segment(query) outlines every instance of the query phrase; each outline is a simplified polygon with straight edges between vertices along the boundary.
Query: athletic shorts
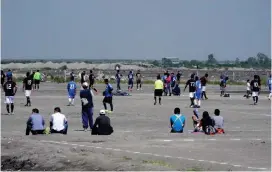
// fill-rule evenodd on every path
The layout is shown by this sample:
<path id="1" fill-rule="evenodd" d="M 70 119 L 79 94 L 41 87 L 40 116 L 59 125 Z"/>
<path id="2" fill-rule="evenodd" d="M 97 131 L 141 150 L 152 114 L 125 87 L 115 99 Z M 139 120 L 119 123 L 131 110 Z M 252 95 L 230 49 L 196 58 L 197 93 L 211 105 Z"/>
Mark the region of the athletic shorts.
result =
<path id="1" fill-rule="evenodd" d="M 132 85 L 133 84 L 133 80 L 129 80 L 128 83 L 128 85 Z"/>
<path id="2" fill-rule="evenodd" d="M 70 98 L 74 99 L 75 98 L 75 94 L 68 94 L 68 98 Z"/>
<path id="3" fill-rule="evenodd" d="M 141 82 L 141 80 L 139 78 L 136 82 L 138 83 L 136 84 L 140 84 Z"/>
<path id="4" fill-rule="evenodd" d="M 26 97 L 30 97 L 31 95 L 31 90 L 25 90 L 25 95 Z"/>
<path id="5" fill-rule="evenodd" d="M 226 89 L 226 87 L 222 87 L 221 85 L 220 89 L 221 91 L 225 91 Z"/>
<path id="6" fill-rule="evenodd" d="M 195 92 L 189 92 L 189 96 L 190 98 L 194 98 L 194 96 Z"/>
<path id="7" fill-rule="evenodd" d="M 40 80 L 34 80 L 34 84 L 40 84 Z"/>
<path id="8" fill-rule="evenodd" d="M 14 96 L 6 96 L 6 101 L 5 102 L 6 104 L 10 104 L 14 103 Z"/>
<path id="9" fill-rule="evenodd" d="M 260 95 L 259 94 L 259 92 L 254 92 L 253 90 L 252 95 L 252 97 Z"/>
<path id="10" fill-rule="evenodd" d="M 108 103 L 112 103 L 112 97 L 104 97 L 103 102 Z"/>
<path id="11" fill-rule="evenodd" d="M 194 95 L 195 99 L 201 99 L 201 92 L 195 92 L 195 97 Z"/>
<path id="12" fill-rule="evenodd" d="M 161 89 L 155 89 L 154 92 L 154 96 L 162 96 L 163 92 L 163 90 Z"/>
<path id="13" fill-rule="evenodd" d="M 206 91 L 206 86 L 202 86 L 202 91 Z"/>

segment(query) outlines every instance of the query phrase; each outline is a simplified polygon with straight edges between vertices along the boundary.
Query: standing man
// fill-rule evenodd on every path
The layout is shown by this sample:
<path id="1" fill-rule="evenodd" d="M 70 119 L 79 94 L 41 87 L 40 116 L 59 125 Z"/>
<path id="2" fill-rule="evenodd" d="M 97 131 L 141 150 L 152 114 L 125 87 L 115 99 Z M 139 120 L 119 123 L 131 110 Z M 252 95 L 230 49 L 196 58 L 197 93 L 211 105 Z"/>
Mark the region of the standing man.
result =
<path id="1" fill-rule="evenodd" d="M 176 84 L 176 80 L 177 80 L 175 75 L 172 71 L 171 75 L 171 79 L 170 86 L 171 87 L 170 92 L 170 97 L 172 93 L 174 88 L 175 88 Z"/>
<path id="2" fill-rule="evenodd" d="M 76 83 L 74 81 L 74 77 L 71 77 L 70 80 L 70 82 L 68 82 L 67 87 L 68 94 L 68 98 L 69 104 L 66 106 L 70 106 L 72 105 L 73 107 L 74 103 L 74 99 L 76 95 L 76 91 L 77 87 Z"/>
<path id="3" fill-rule="evenodd" d="M 205 76 L 204 76 L 200 78 L 202 89 L 202 93 L 201 98 L 202 100 L 205 96 L 206 101 L 208 99 L 206 95 L 206 86 L 208 79 L 208 75 L 206 72 Z"/>
<path id="4" fill-rule="evenodd" d="M 132 71 L 130 71 L 128 75 L 128 91 L 132 92 L 134 77 L 134 75 Z"/>
<path id="5" fill-rule="evenodd" d="M 34 78 L 34 88 L 39 90 L 39 86 L 41 79 L 41 74 L 38 69 L 37 72 L 35 72 L 33 80 Z"/>
<path id="6" fill-rule="evenodd" d="M 220 96 L 224 96 L 225 94 L 227 83 L 228 77 L 224 77 L 221 79 L 220 86 L 221 92 Z"/>
<path id="7" fill-rule="evenodd" d="M 195 107 L 197 108 L 200 108 L 201 104 L 202 87 L 201 82 L 202 81 L 200 81 L 198 76 L 196 76 L 195 79 L 196 80 L 196 84 L 194 85 L 196 85 L 195 100 L 194 99 L 195 103 Z"/>
<path id="8" fill-rule="evenodd" d="M 272 80 L 271 73 L 267 81 L 267 85 L 270 93 L 269 92 L 268 99 L 271 100 L 272 94 Z"/>
<path id="9" fill-rule="evenodd" d="M 194 95 L 196 90 L 195 83 L 194 74 L 192 74 L 191 77 L 191 79 L 187 80 L 184 90 L 184 93 L 186 89 L 189 84 L 189 95 L 191 103 L 190 107 L 194 107 Z"/>
<path id="10" fill-rule="evenodd" d="M 140 70 L 138 70 L 136 74 L 137 90 L 139 90 L 139 86 L 142 91 L 142 76 L 140 72 Z"/>
<path id="11" fill-rule="evenodd" d="M 117 84 L 117 90 L 120 91 L 121 89 L 120 84 L 122 75 L 121 75 L 119 70 L 117 70 L 117 72 L 115 76 Z"/>
<path id="12" fill-rule="evenodd" d="M 154 101 L 155 99 L 154 104 L 155 106 L 157 102 L 157 97 L 159 97 L 159 103 L 161 106 L 161 97 L 163 93 L 164 84 L 163 83 L 161 79 L 160 75 L 158 75 L 154 85 Z"/>
<path id="13" fill-rule="evenodd" d="M 81 74 L 81 86 L 85 81 L 85 76 L 86 74 L 84 70 Z"/>
<path id="14" fill-rule="evenodd" d="M 95 81 L 95 77 L 92 70 L 90 70 L 89 79 L 89 84 L 90 82 L 89 89 L 91 89 L 92 88 L 93 90 L 93 86 Z"/>
<path id="15" fill-rule="evenodd" d="M 80 91 L 80 96 L 82 104 L 82 118 L 83 128 L 86 133 L 87 130 L 89 125 L 91 130 L 93 127 L 93 95 L 91 90 L 89 89 L 88 88 L 88 84 L 89 83 L 85 82 L 82 84 L 83 90 Z"/>
<path id="16" fill-rule="evenodd" d="M 5 102 L 6 104 L 6 108 L 9 115 L 10 113 L 9 105 L 11 105 L 11 115 L 14 115 L 14 97 L 17 91 L 17 86 L 15 82 L 14 81 L 13 82 L 11 77 L 8 77 L 7 80 L 8 81 L 4 84 L 4 88 L 6 100 Z"/>
<path id="17" fill-rule="evenodd" d="M 31 102 L 30 98 L 32 89 L 33 82 L 33 78 L 30 76 L 30 72 L 27 72 L 26 74 L 26 78 L 24 78 L 23 83 L 23 90 L 25 90 L 25 94 L 27 102 L 25 106 L 31 106 Z"/>
<path id="18" fill-rule="evenodd" d="M 251 81 L 251 86 L 252 94 L 254 105 L 257 105 L 258 101 L 258 96 L 261 88 L 259 80 L 257 75 L 254 75 L 254 80 Z"/>
<path id="19" fill-rule="evenodd" d="M 180 83 L 181 74 L 179 70 L 176 76 L 178 84 Z"/>
<path id="20" fill-rule="evenodd" d="M 107 107 L 106 103 L 110 104 L 111 111 L 108 111 L 110 114 L 113 110 L 113 104 L 112 99 L 113 93 L 112 95 L 113 87 L 112 88 L 111 84 L 109 84 L 109 80 L 107 79 L 105 79 L 104 82 L 106 86 L 105 91 L 103 93 L 104 98 L 103 100 L 103 104 L 106 111 L 107 111 Z"/>

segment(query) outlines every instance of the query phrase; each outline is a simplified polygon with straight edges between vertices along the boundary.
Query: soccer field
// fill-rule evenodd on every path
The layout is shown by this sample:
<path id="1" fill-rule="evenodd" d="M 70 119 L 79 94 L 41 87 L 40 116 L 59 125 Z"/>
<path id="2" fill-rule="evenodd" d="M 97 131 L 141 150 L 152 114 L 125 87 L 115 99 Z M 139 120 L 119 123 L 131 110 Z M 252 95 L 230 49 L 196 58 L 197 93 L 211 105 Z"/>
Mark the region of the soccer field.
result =
<path id="1" fill-rule="evenodd" d="M 23 107 L 26 102 L 23 91 L 19 89 L 15 99 L 15 115 L 11 116 L 6 115 L 3 92 L 1 98 L 1 132 L 2 170 L 12 169 L 31 170 L 199 170 L 203 171 L 210 170 L 226 171 L 231 170 L 247 170 L 266 171 L 271 170 L 271 103 L 267 98 L 267 94 L 260 94 L 258 105 L 254 106 L 252 99 L 243 98 L 244 87 L 232 86 L 228 89 L 235 91 L 241 91 L 241 93 L 233 93 L 230 98 L 220 97 L 218 87 L 214 86 L 207 87 L 208 100 L 202 101 L 202 105 L 199 111 L 201 115 L 203 111 L 208 111 L 212 117 L 215 108 L 220 109 L 225 121 L 225 128 L 226 134 L 222 135 L 208 136 L 201 133 L 194 134 L 189 131 L 193 129 L 191 116 L 193 109 L 189 107 L 188 89 L 182 96 L 162 97 L 162 105 L 153 106 L 153 93 L 151 85 L 144 85 L 144 91 L 133 91 L 132 96 L 118 97 L 113 97 L 114 113 L 109 115 L 114 131 L 111 136 L 92 136 L 90 132 L 83 132 L 81 120 L 81 104 L 78 96 L 76 97 L 75 106 L 67 107 L 68 102 L 65 84 L 42 83 L 40 91 L 33 91 L 31 96 L 32 102 L 32 107 Z M 49 126 L 49 118 L 55 106 L 59 106 L 68 119 L 69 124 L 68 135 L 59 135 L 25 136 L 26 122 L 33 108 L 38 108 Z M 186 118 L 186 125 L 183 134 L 170 134 L 169 119 L 175 107 L 179 107 Z M 103 108 L 101 92 L 103 91 L 104 85 L 97 86 L 101 94 L 94 97 L 94 121 L 98 114 L 99 110 Z"/>

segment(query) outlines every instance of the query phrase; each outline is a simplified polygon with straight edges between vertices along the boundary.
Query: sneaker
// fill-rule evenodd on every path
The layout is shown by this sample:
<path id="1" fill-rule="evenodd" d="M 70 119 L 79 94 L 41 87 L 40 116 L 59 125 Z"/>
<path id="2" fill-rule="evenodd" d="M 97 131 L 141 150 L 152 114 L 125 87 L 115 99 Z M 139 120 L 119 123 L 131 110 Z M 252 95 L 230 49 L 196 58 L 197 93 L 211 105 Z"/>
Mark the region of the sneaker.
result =
<path id="1" fill-rule="evenodd" d="M 69 106 L 71 106 L 71 104 L 66 105 Z"/>
<path id="2" fill-rule="evenodd" d="M 154 102 L 154 105 L 156 105 L 156 102 Z"/>
<path id="3" fill-rule="evenodd" d="M 140 90 L 138 89 L 137 89 L 138 91 Z"/>
<path id="4" fill-rule="evenodd" d="M 11 115 L 14 115 L 14 112 L 12 112 Z"/>
<path id="5" fill-rule="evenodd" d="M 29 105 L 27 104 L 23 106 L 27 107 Z"/>
<path id="6" fill-rule="evenodd" d="M 84 128 L 84 132 L 87 132 L 87 130 L 88 129 Z"/>
<path id="7" fill-rule="evenodd" d="M 191 108 L 194 108 L 194 105 L 190 105 Z"/>

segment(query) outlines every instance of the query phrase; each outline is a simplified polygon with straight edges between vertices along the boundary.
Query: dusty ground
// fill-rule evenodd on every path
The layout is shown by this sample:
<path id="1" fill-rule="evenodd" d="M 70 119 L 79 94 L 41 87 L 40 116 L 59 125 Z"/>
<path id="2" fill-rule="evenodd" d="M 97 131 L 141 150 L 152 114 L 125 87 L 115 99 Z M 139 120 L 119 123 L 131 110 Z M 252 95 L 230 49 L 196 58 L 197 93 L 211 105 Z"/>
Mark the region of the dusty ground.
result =
<path id="1" fill-rule="evenodd" d="M 231 170 L 271 170 L 271 132 L 270 128 L 271 106 L 264 93 L 260 97 L 259 105 L 253 107 L 251 99 L 247 100 L 242 97 L 243 87 L 234 86 L 229 89 L 233 91 L 231 98 L 221 98 L 216 87 L 209 87 L 208 92 L 209 100 L 202 102 L 201 113 L 206 109 L 211 115 L 215 108 L 219 108 L 225 119 L 226 135 L 207 136 L 200 134 L 193 134 L 188 131 L 192 129 L 191 119 L 192 111 L 189 107 L 188 93 L 179 97 L 163 97 L 162 105 L 153 106 L 152 86 L 145 86 L 145 91 L 135 91 L 131 97 L 114 97 L 114 112 L 110 116 L 113 127 L 115 131 L 112 136 L 93 136 L 88 132 L 82 132 L 79 98 L 76 98 L 76 107 L 67 107 L 67 98 L 64 84 L 42 83 L 41 90 L 32 92 L 33 107 L 24 107 L 25 99 L 23 92 L 19 90 L 16 99 L 15 116 L 5 116 L 4 97 L 2 93 L 1 124 L 1 132 L 2 170 L 196 170 L 218 170 L 222 171 Z M 45 118 L 48 124 L 50 114 L 55 106 L 60 106 L 63 113 L 67 115 L 69 122 L 68 136 L 59 135 L 25 136 L 25 123 L 34 107 L 38 108 Z M 169 117 L 175 107 L 180 107 L 187 120 L 184 134 L 169 134 Z M 95 111 L 94 118 L 98 116 L 98 112 L 102 107 L 102 96 L 95 96 Z M 104 86 L 97 86 L 101 90 Z"/>

